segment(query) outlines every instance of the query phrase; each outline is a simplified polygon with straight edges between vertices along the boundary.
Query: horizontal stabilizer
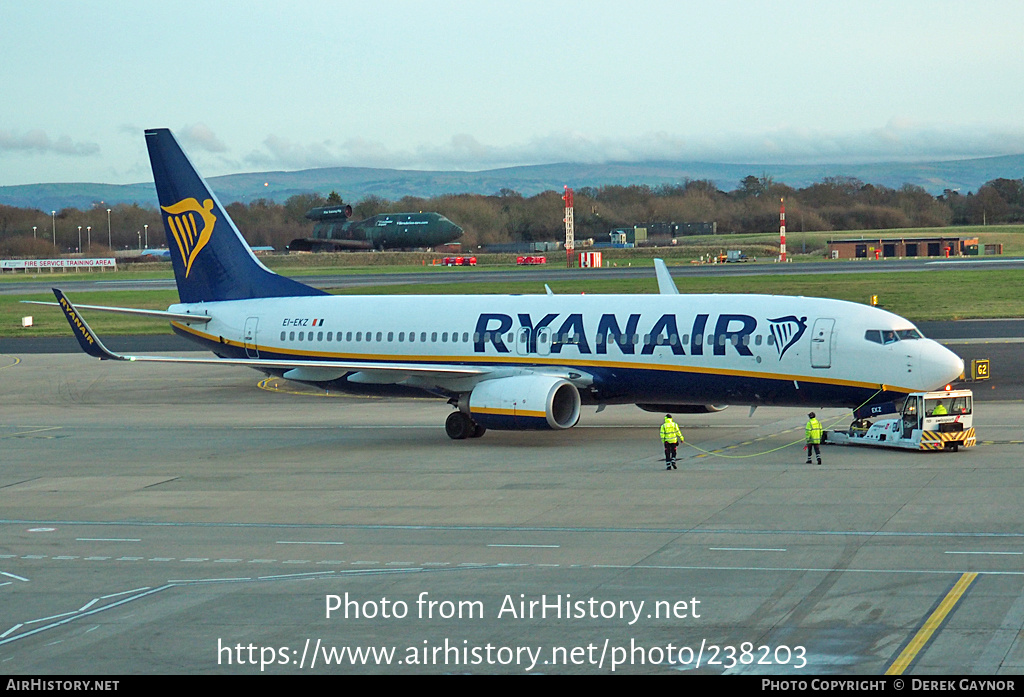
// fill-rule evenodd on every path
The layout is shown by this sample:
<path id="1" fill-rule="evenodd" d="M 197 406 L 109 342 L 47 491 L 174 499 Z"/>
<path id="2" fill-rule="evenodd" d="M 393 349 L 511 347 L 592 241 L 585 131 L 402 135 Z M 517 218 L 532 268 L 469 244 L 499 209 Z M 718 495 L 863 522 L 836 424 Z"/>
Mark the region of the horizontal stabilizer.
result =
<path id="1" fill-rule="evenodd" d="M 213 319 L 208 316 L 146 309 L 103 306 L 79 304 L 75 308 L 97 311 L 138 316 L 142 316 L 194 324 L 204 324 Z M 61 306 L 60 303 L 41 301 L 20 301 L 21 303 L 48 306 Z"/>

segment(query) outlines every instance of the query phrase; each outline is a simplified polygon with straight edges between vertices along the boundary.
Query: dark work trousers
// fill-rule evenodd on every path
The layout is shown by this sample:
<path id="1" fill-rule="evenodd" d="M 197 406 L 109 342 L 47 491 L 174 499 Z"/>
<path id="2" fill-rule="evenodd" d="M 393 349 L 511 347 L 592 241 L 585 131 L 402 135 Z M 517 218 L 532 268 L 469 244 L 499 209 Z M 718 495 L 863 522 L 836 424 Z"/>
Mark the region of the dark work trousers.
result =
<path id="1" fill-rule="evenodd" d="M 811 463 L 811 453 L 812 447 L 817 459 L 817 463 L 821 465 L 821 456 L 819 444 L 815 443 L 807 443 L 806 450 L 807 448 L 807 463 Z"/>
<path id="2" fill-rule="evenodd" d="M 676 457 L 678 442 L 664 442 L 665 453 L 665 457 L 666 465 L 676 461 Z"/>

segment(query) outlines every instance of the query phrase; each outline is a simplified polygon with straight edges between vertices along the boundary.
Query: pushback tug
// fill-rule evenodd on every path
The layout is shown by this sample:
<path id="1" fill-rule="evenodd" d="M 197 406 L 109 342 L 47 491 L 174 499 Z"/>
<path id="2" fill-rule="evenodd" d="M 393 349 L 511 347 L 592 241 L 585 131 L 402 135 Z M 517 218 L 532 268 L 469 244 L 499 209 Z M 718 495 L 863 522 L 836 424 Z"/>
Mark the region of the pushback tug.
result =
<path id="1" fill-rule="evenodd" d="M 976 446 L 976 435 L 973 426 L 973 394 L 971 390 L 948 390 L 910 393 L 902 403 L 896 402 L 863 406 L 854 412 L 854 420 L 849 430 L 826 431 L 825 443 L 848 445 L 868 445 L 919 450 L 951 450 L 955 452 L 961 447 Z M 896 416 L 871 421 L 870 419 L 888 414 Z"/>

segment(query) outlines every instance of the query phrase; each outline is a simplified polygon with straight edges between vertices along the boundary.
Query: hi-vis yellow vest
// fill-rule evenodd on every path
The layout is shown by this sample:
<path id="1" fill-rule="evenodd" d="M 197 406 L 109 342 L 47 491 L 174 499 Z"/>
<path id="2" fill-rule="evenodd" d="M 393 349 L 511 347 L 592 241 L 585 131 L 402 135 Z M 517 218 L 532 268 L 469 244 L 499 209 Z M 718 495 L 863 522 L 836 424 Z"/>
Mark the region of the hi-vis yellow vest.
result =
<path id="1" fill-rule="evenodd" d="M 822 424 L 815 418 L 811 418 L 807 423 L 805 429 L 806 443 L 820 444 L 823 432 Z"/>
<path id="2" fill-rule="evenodd" d="M 666 419 L 660 430 L 661 438 L 663 442 L 683 442 L 683 437 L 677 424 L 673 421 Z"/>

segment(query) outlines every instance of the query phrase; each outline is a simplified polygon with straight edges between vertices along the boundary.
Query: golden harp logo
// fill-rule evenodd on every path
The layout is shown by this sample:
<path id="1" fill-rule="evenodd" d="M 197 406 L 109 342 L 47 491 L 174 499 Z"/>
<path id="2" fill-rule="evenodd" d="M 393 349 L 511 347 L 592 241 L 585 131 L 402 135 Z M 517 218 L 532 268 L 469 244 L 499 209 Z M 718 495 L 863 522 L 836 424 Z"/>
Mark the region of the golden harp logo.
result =
<path id="1" fill-rule="evenodd" d="M 167 224 L 173 235 L 182 259 L 185 264 L 185 277 L 187 278 L 194 260 L 211 238 L 217 217 L 211 213 L 214 205 L 212 199 L 207 199 L 201 204 L 194 198 L 188 198 L 161 209 L 167 213 Z M 202 225 L 201 230 L 197 224 L 197 216 Z"/>

